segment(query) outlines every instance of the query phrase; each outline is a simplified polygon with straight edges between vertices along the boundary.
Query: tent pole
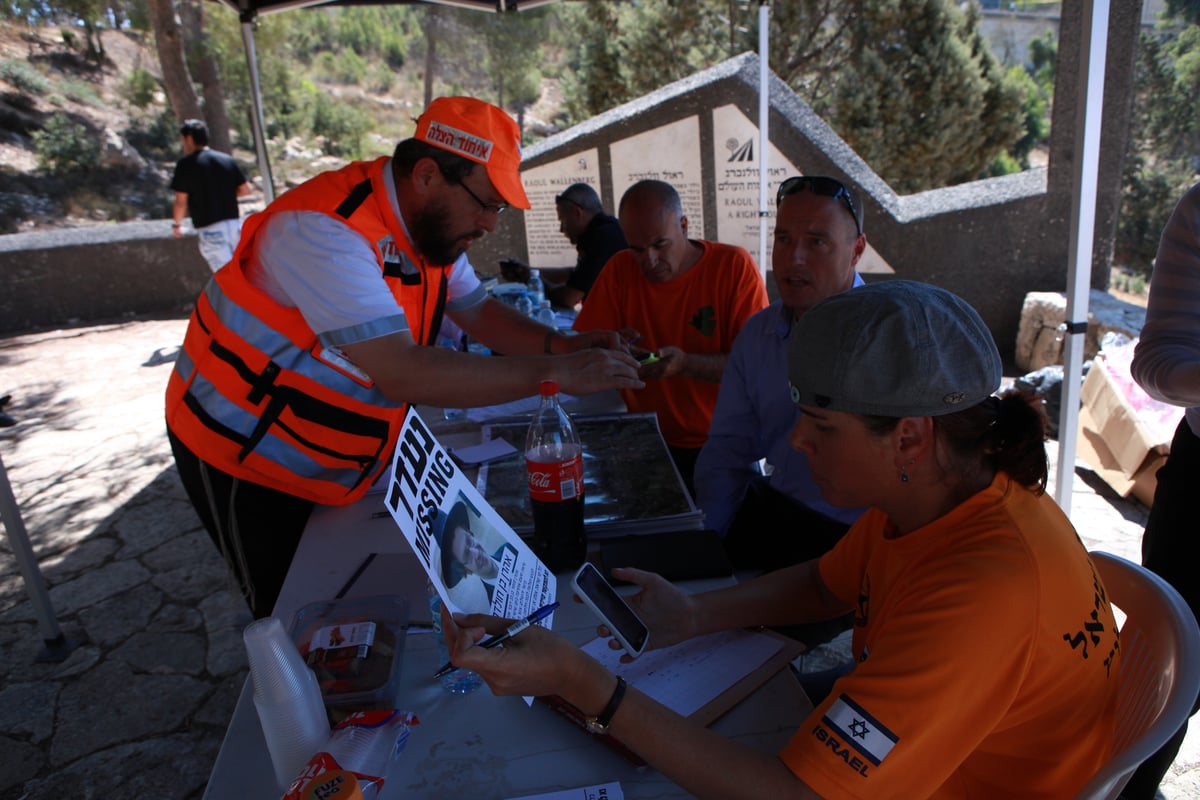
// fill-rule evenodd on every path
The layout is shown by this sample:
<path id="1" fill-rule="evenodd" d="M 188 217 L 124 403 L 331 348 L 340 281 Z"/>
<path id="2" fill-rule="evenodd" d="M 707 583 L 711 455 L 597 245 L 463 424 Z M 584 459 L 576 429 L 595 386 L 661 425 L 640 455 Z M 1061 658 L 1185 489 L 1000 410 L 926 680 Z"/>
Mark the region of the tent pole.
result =
<path id="1" fill-rule="evenodd" d="M 1077 442 L 1077 422 L 1079 410 L 1084 339 L 1087 329 L 1088 309 L 1092 267 L 1098 176 L 1099 151 L 1103 105 L 1109 12 L 1109 0 L 1083 0 L 1083 24 L 1079 60 L 1079 74 L 1085 91 L 1076 111 L 1075 145 L 1070 242 L 1074 245 L 1069 254 L 1066 320 L 1060 328 L 1064 337 L 1063 362 L 1064 366 L 1059 427 L 1059 452 L 1055 482 L 1056 502 L 1069 517 L 1070 512 Z"/>
<path id="2" fill-rule="evenodd" d="M 253 28 L 254 22 L 254 11 L 244 11 L 241 16 L 242 37 L 248 66 L 252 91 L 253 107 L 252 124 L 258 163 L 262 180 L 262 187 L 265 203 L 270 204 L 275 198 L 271 169 L 266 149 L 262 105 L 262 99 Z"/>
<path id="3" fill-rule="evenodd" d="M 768 133 L 769 111 L 769 18 L 770 0 L 760 0 L 758 14 L 759 85 L 759 232 L 758 264 L 760 273 L 765 278 L 767 267 L 767 228 L 769 215 L 768 196 L 769 168 L 769 138 Z"/>
<path id="4" fill-rule="evenodd" d="M 78 643 L 67 639 L 63 634 L 57 620 L 43 576 L 38 565 L 2 460 L 0 458 L 0 518 L 3 522 L 11 548 L 20 570 L 42 634 L 44 648 L 34 659 L 39 662 L 62 662 Z"/>

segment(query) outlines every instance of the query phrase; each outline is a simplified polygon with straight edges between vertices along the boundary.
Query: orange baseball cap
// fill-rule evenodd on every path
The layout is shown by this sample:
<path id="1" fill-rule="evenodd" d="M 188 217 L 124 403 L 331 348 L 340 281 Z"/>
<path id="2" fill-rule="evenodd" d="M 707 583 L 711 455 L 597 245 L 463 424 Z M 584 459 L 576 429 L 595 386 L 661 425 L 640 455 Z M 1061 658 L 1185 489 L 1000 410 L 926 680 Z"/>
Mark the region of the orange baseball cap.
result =
<path id="1" fill-rule="evenodd" d="M 530 204 L 519 175 L 521 156 L 519 128 L 514 120 L 499 107 L 470 97 L 442 97 L 433 100 L 417 122 L 415 138 L 485 166 L 489 180 L 508 204 L 521 209 L 530 209 Z"/>

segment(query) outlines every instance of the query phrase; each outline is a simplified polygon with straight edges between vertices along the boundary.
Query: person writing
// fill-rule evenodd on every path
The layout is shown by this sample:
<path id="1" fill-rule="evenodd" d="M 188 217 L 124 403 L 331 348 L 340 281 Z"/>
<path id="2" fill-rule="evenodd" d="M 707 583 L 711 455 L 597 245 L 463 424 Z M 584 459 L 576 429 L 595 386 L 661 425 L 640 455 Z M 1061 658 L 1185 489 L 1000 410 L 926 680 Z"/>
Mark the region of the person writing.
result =
<path id="1" fill-rule="evenodd" d="M 579 332 L 601 329 L 621 330 L 641 352 L 657 355 L 657 361 L 640 369 L 646 387 L 621 391 L 630 412 L 656 412 L 664 439 L 686 487 L 694 495 L 693 475 L 696 459 L 709 431 L 721 379 L 734 339 L 748 319 L 767 305 L 766 290 L 753 258 L 741 247 L 688 238 L 688 223 L 675 187 L 659 180 L 643 180 L 630 187 L 619 202 L 618 215 L 630 248 L 616 254 L 599 275 L 573 326 Z"/>
<path id="2" fill-rule="evenodd" d="M 1183 195 L 1164 229 L 1153 266 L 1146 317 L 1131 365 L 1132 378 L 1153 398 L 1187 409 L 1172 440 L 1167 461 L 1158 471 L 1155 493 L 1142 540 L 1142 564 L 1167 580 L 1181 594 L 1194 614 L 1200 617 L 1200 577 L 1196 574 L 1200 556 L 1192 494 L 1200 474 L 1200 184 L 1194 185 Z M 1138 768 L 1121 794 L 1129 800 L 1151 800 L 1182 745 L 1188 727 L 1187 723 L 1159 750 Z"/>
<path id="3" fill-rule="evenodd" d="M 569 270 L 539 270 L 544 282 L 545 295 L 555 307 L 571 309 L 583 302 L 604 266 L 613 255 L 628 246 L 619 221 L 605 212 L 599 196 L 593 187 L 585 183 L 574 183 L 555 197 L 556 212 L 560 225 L 560 231 L 577 250 L 577 261 L 575 267 Z M 531 267 L 513 259 L 502 263 L 502 275 L 508 280 L 523 283 L 529 283 Z"/>
<path id="4" fill-rule="evenodd" d="M 650 645 L 664 647 L 707 632 L 753 625 L 791 624 L 854 612 L 853 670 L 839 679 L 778 755 L 760 752 L 691 723 L 629 687 L 568 641 L 544 629 L 526 631 L 499 650 L 475 646 L 485 633 L 502 631 L 506 621 L 480 615 L 443 618 L 452 662 L 480 673 L 496 694 L 559 695 L 588 715 L 606 714 L 610 734 L 693 794 L 718 798 L 1073 797 L 1109 755 L 1120 674 L 1118 638 L 1107 594 L 1069 520 L 1043 490 L 1047 474 L 1042 410 L 1015 391 L 996 397 L 1002 365 L 990 333 L 974 310 L 953 294 L 924 284 L 896 281 L 838 294 L 818 303 L 797 322 L 788 357 L 792 399 L 803 411 L 789 439 L 807 455 L 815 479 L 830 503 L 870 506 L 840 542 L 823 556 L 726 589 L 692 596 L 652 574 L 626 568 L 613 573 L 642 587 L 630 600 L 650 629 Z"/>
<path id="5" fill-rule="evenodd" d="M 518 126 L 502 109 L 472 98 L 448 97 L 435 99 L 418 119 L 414 136 L 400 142 L 390 156 L 314 176 L 247 220 L 235 258 L 210 280 L 195 307 L 165 395 L 168 433 L 181 480 L 208 533 L 228 561 L 256 617 L 270 614 L 314 503 L 343 505 L 359 499 L 387 468 L 409 403 L 464 408 L 506 402 L 535 394 L 541 380 L 552 379 L 571 394 L 641 386 L 636 363 L 613 331 L 568 336 L 534 321 L 487 295 L 465 254 L 471 244 L 496 228 L 498 218 L 509 206 L 530 207 L 519 174 L 520 155 Z M 433 346 L 444 313 L 473 338 L 509 357 L 494 358 Z"/>
<path id="6" fill-rule="evenodd" d="M 696 502 L 704 510 L 706 526 L 721 534 L 732 563 L 741 568 L 772 569 L 802 562 L 826 552 L 861 514 L 862 508 L 839 508 L 826 503 L 811 475 L 806 456 L 789 445 L 787 437 L 800 415 L 788 394 L 787 351 L 796 321 L 823 298 L 864 284 L 855 268 L 866 247 L 862 206 L 853 190 L 832 177 L 799 175 L 783 181 L 779 187 L 771 266 L 780 298 L 750 319 L 738 334 L 723 374 L 711 426 L 695 467 Z M 838 633 L 838 626 L 820 623 L 802 637 L 810 647 Z M 768 467 L 760 473 L 759 460 L 765 459 Z"/>
<path id="7" fill-rule="evenodd" d="M 214 272 L 224 266 L 232 257 L 240 235 L 240 214 L 237 199 L 251 194 L 251 187 L 242 169 L 232 157 L 208 147 L 208 128 L 202 120 L 188 119 L 179 129 L 185 156 L 177 162 L 170 186 L 176 192 L 173 208 L 173 236 L 181 238 L 184 215 L 190 217 L 197 232 L 200 252 Z"/>

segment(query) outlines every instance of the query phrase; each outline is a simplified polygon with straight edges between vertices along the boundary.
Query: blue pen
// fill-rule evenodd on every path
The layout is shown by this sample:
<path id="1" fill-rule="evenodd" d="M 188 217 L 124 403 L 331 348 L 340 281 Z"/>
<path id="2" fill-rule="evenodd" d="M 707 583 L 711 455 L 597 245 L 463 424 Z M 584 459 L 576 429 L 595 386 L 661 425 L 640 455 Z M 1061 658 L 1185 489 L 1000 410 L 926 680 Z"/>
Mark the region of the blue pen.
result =
<path id="1" fill-rule="evenodd" d="M 516 622 L 508 628 L 501 634 L 488 639 L 480 643 L 479 646 L 486 649 L 492 648 L 506 641 L 549 616 L 553 611 L 559 607 L 559 602 L 555 601 L 538 609 L 523 619 Z M 439 678 L 457 669 L 452 663 L 447 662 L 434 673 L 434 678 Z"/>

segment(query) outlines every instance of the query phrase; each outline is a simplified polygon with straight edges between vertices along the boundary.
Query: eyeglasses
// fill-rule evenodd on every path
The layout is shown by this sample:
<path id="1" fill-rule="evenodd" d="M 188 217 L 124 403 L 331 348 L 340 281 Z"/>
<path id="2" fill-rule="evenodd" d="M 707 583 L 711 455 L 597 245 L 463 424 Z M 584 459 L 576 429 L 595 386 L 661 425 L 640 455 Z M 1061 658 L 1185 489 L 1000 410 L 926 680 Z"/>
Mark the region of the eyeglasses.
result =
<path id="1" fill-rule="evenodd" d="M 458 181 L 457 185 L 464 189 L 478 204 L 484 213 L 493 213 L 499 215 L 506 211 L 509 207 L 508 203 L 494 204 L 486 203 L 472 190 L 463 182 Z"/>
<path id="2" fill-rule="evenodd" d="M 815 194 L 843 201 L 855 224 L 857 234 L 862 235 L 862 227 L 851 190 L 844 184 L 836 179 L 822 176 L 794 176 L 781 183 L 777 191 L 776 202 L 778 207 L 784 197 L 803 191 L 809 191 Z"/>

